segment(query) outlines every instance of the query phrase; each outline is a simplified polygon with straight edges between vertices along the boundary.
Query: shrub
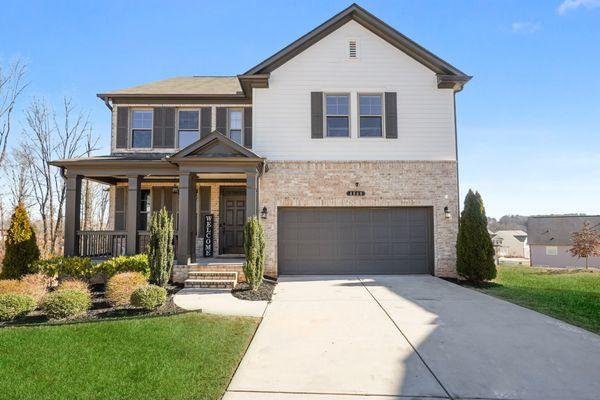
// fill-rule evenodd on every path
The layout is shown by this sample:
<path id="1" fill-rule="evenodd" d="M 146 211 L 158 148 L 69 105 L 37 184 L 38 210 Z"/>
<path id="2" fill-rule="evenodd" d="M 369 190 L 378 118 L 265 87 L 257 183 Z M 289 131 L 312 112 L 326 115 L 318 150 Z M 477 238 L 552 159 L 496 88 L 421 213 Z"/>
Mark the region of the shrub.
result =
<path id="1" fill-rule="evenodd" d="M 35 309 L 35 300 L 29 296 L 12 293 L 6 293 L 4 294 L 0 294 L 0 320 L 11 320 L 27 314 Z"/>
<path id="2" fill-rule="evenodd" d="M 264 232 L 261 224 L 257 217 L 251 217 L 244 226 L 244 248 L 246 259 L 246 261 L 243 266 L 243 270 L 246 281 L 253 291 L 257 289 L 262 282 L 264 273 L 264 253 L 265 245 Z"/>
<path id="3" fill-rule="evenodd" d="M 139 255 L 127 256 L 118 256 L 105 261 L 99 264 L 94 267 L 94 272 L 103 274 L 109 277 L 111 277 L 118 273 L 125 272 L 140 272 L 147 278 L 150 274 L 147 255 L 143 254 L 137 254 Z"/>
<path id="4" fill-rule="evenodd" d="M 26 210 L 23 204 L 19 203 L 15 209 L 14 213 L 11 218 L 11 222 L 8 231 L 6 241 L 5 254 L 2 263 L 2 276 L 6 278 L 19 278 L 27 273 L 32 272 L 31 268 L 35 261 L 39 259 L 40 253 L 37 245 L 35 233 L 32 227 Z"/>
<path id="5" fill-rule="evenodd" d="M 150 269 L 150 283 L 163 287 L 166 286 L 170 277 L 173 265 L 173 223 L 172 218 L 164 207 L 160 211 L 152 214 L 149 231 L 148 254 L 148 261 Z"/>
<path id="6" fill-rule="evenodd" d="M 91 291 L 89 287 L 88 283 L 82 280 L 74 279 L 68 279 L 61 282 L 58 287 L 56 291 L 67 290 L 74 290 L 87 293 L 91 296 Z"/>
<path id="7" fill-rule="evenodd" d="M 13 294 L 20 294 L 21 292 L 21 284 L 20 280 L 14 279 L 2 279 L 4 280 L 0 280 L 0 294 L 12 293 Z"/>
<path id="8" fill-rule="evenodd" d="M 133 306 L 137 307 L 151 310 L 159 307 L 165 303 L 167 295 L 167 291 L 162 287 L 155 285 L 146 285 L 148 286 L 139 287 L 132 293 L 130 301 Z"/>
<path id="9" fill-rule="evenodd" d="M 34 274 L 28 274 L 21 278 L 20 285 L 20 293 L 29 296 L 34 299 L 36 305 L 39 305 L 44 297 L 47 293 L 51 280 L 48 276 L 40 273 Z"/>
<path id="10" fill-rule="evenodd" d="M 49 276 L 55 276 L 61 279 L 69 278 L 88 279 L 94 275 L 93 266 L 90 258 L 85 257 L 71 256 L 67 257 L 63 256 L 58 256 L 38 261 L 35 265 L 35 270 L 38 272 L 43 273 Z"/>
<path id="11" fill-rule="evenodd" d="M 496 278 L 496 268 L 494 260 L 494 248 L 489 234 L 487 228 L 487 219 L 481 196 L 478 192 L 473 193 L 470 189 L 465 198 L 464 209 L 461 215 L 456 246 L 457 256 L 457 271 L 460 276 L 470 281 L 478 283 L 486 280 L 490 280 Z"/>
<path id="12" fill-rule="evenodd" d="M 129 304 L 132 293 L 138 288 L 148 284 L 146 277 L 142 273 L 136 272 L 123 272 L 115 275 L 111 278 L 109 280 L 106 287 L 106 296 L 109 301 L 115 305 L 120 306 Z"/>
<path id="13" fill-rule="evenodd" d="M 44 299 L 42 306 L 42 308 L 50 319 L 61 319 L 73 317 L 85 313 L 91 305 L 91 299 L 88 292 L 72 289 L 66 289 L 64 290 L 58 290 L 48 294 Z"/>

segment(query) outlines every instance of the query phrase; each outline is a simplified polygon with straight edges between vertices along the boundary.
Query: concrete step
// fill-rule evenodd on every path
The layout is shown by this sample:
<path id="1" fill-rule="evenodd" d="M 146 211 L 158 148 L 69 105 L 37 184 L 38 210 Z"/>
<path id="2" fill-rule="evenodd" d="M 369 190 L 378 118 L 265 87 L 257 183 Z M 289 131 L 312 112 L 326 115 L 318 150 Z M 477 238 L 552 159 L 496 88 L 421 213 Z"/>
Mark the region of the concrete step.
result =
<path id="1" fill-rule="evenodd" d="M 238 276 L 237 272 L 233 271 L 188 271 L 188 278 L 191 279 L 217 280 L 232 280 L 237 282 Z"/>
<path id="2" fill-rule="evenodd" d="M 212 288 L 233 289 L 237 282 L 236 280 L 206 279 L 186 279 L 184 282 L 184 288 Z"/>

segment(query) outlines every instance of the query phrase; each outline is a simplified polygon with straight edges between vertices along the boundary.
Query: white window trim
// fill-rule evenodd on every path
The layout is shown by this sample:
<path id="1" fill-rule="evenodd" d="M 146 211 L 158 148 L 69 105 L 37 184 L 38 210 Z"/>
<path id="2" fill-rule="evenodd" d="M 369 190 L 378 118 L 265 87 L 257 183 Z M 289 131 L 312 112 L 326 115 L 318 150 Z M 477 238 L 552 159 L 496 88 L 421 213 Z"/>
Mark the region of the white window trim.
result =
<path id="1" fill-rule="evenodd" d="M 244 111 L 245 107 L 228 107 L 227 110 L 227 118 L 226 122 L 227 128 L 227 133 L 226 133 L 228 138 L 231 139 L 230 132 L 231 128 L 230 127 L 230 120 L 231 122 L 230 115 L 231 111 L 239 111 L 241 114 L 241 141 L 240 145 L 245 146 L 244 139 L 245 134 L 244 133 Z"/>
<path id="2" fill-rule="evenodd" d="M 199 108 L 195 108 L 191 107 L 193 108 L 176 108 L 176 143 L 175 145 L 177 149 L 180 149 L 179 140 L 179 132 L 182 131 L 196 131 L 193 129 L 180 129 L 179 126 L 179 112 L 182 111 L 194 111 L 198 113 L 198 128 L 196 129 L 198 133 L 198 139 L 202 138 L 201 137 L 201 131 L 200 133 L 201 124 L 201 109 Z"/>
<path id="3" fill-rule="evenodd" d="M 558 254 L 558 247 L 556 246 L 546 246 L 545 248 L 546 256 L 557 256 Z"/>
<path id="4" fill-rule="evenodd" d="M 323 92 L 323 137 L 327 139 L 336 140 L 351 139 L 353 135 L 352 134 L 352 92 L 334 92 Z M 327 112 L 327 96 L 348 96 L 348 112 L 347 116 L 348 120 L 348 136 L 329 136 L 327 129 L 327 117 L 329 116 Z M 331 115 L 332 117 L 339 116 L 345 116 L 340 114 Z"/>
<path id="5" fill-rule="evenodd" d="M 146 151 L 154 149 L 153 136 L 154 109 L 150 107 L 136 107 L 134 108 L 130 108 L 129 113 L 129 124 L 128 145 L 128 149 L 133 150 L 141 150 Z M 143 130 L 150 130 L 150 147 L 133 147 L 133 113 L 136 111 L 150 111 L 152 115 L 152 124 L 150 129 L 140 129 Z M 139 128 L 135 130 L 140 130 Z"/>
<path id="6" fill-rule="evenodd" d="M 357 137 L 361 139 L 380 139 L 385 138 L 385 98 L 384 93 L 380 92 L 357 92 L 357 104 L 356 108 L 357 118 Z M 381 117 L 381 136 L 361 136 L 360 120 L 361 116 L 360 109 L 360 95 L 368 96 L 379 96 L 381 99 L 381 115 L 364 115 L 367 117 Z"/>

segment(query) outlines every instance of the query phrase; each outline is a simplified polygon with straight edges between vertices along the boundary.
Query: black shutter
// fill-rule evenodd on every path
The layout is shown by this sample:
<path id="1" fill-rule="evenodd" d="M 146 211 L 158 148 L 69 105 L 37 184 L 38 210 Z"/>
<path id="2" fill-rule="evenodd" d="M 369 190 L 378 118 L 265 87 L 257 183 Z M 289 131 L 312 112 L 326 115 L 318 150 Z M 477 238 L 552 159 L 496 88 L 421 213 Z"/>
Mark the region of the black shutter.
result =
<path id="1" fill-rule="evenodd" d="M 204 108 L 201 108 L 200 124 L 201 122 L 200 133 L 200 137 L 202 138 L 206 136 L 211 132 L 212 118 L 212 111 L 211 107 L 203 107 Z"/>
<path id="2" fill-rule="evenodd" d="M 323 92 L 311 92 L 311 138 L 323 138 Z"/>
<path id="3" fill-rule="evenodd" d="M 125 222 L 126 199 L 126 195 L 127 187 L 115 187 L 115 211 L 114 230 L 120 231 L 126 229 Z"/>
<path id="4" fill-rule="evenodd" d="M 165 128 L 164 123 L 164 108 L 160 107 L 155 107 L 153 110 L 153 146 L 158 148 L 165 147 L 164 140 L 164 132 Z"/>
<path id="5" fill-rule="evenodd" d="M 244 108 L 243 121 L 244 119 L 244 146 L 248 148 L 252 148 L 252 108 L 250 107 L 246 107 L 248 108 Z"/>
<path id="6" fill-rule="evenodd" d="M 221 107 L 217 107 L 216 110 L 216 130 L 223 134 L 223 135 L 227 136 L 227 108 Z"/>
<path id="7" fill-rule="evenodd" d="M 163 144 L 165 148 L 175 148 L 175 107 L 163 107 L 164 127 L 164 135 Z"/>
<path id="8" fill-rule="evenodd" d="M 397 94 L 394 92 L 385 92 L 385 138 L 397 138 L 398 136 L 397 106 Z"/>
<path id="9" fill-rule="evenodd" d="M 117 107 L 117 124 L 116 139 L 116 143 L 115 147 L 119 149 L 127 148 L 129 124 L 128 125 L 129 117 L 129 107 Z"/>

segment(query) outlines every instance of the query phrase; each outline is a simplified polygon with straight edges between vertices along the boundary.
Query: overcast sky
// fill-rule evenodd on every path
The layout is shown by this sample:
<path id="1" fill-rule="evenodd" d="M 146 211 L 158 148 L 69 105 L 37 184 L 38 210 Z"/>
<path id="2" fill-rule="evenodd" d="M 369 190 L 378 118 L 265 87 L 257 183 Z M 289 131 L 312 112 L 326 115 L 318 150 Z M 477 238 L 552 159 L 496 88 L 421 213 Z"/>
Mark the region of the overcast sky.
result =
<path id="1" fill-rule="evenodd" d="M 469 187 L 481 191 L 489 216 L 499 217 L 505 214 L 600 213 L 600 0 L 480 1 L 397 1 L 363 1 L 359 4 L 434 53 L 475 78 L 457 96 L 461 197 Z M 96 133 L 102 137 L 102 154 L 109 151 L 109 112 L 95 94 L 101 92 L 180 75 L 234 75 L 245 71 L 349 5 L 344 1 L 136 1 L 19 1 L 3 0 L 0 30 L 0 61 L 5 65 L 14 57 L 20 56 L 28 61 L 30 86 L 21 102 L 22 107 L 34 96 L 44 96 L 55 102 L 66 94 L 90 114 Z M 20 127 L 10 141 L 16 145 L 20 139 Z"/>

